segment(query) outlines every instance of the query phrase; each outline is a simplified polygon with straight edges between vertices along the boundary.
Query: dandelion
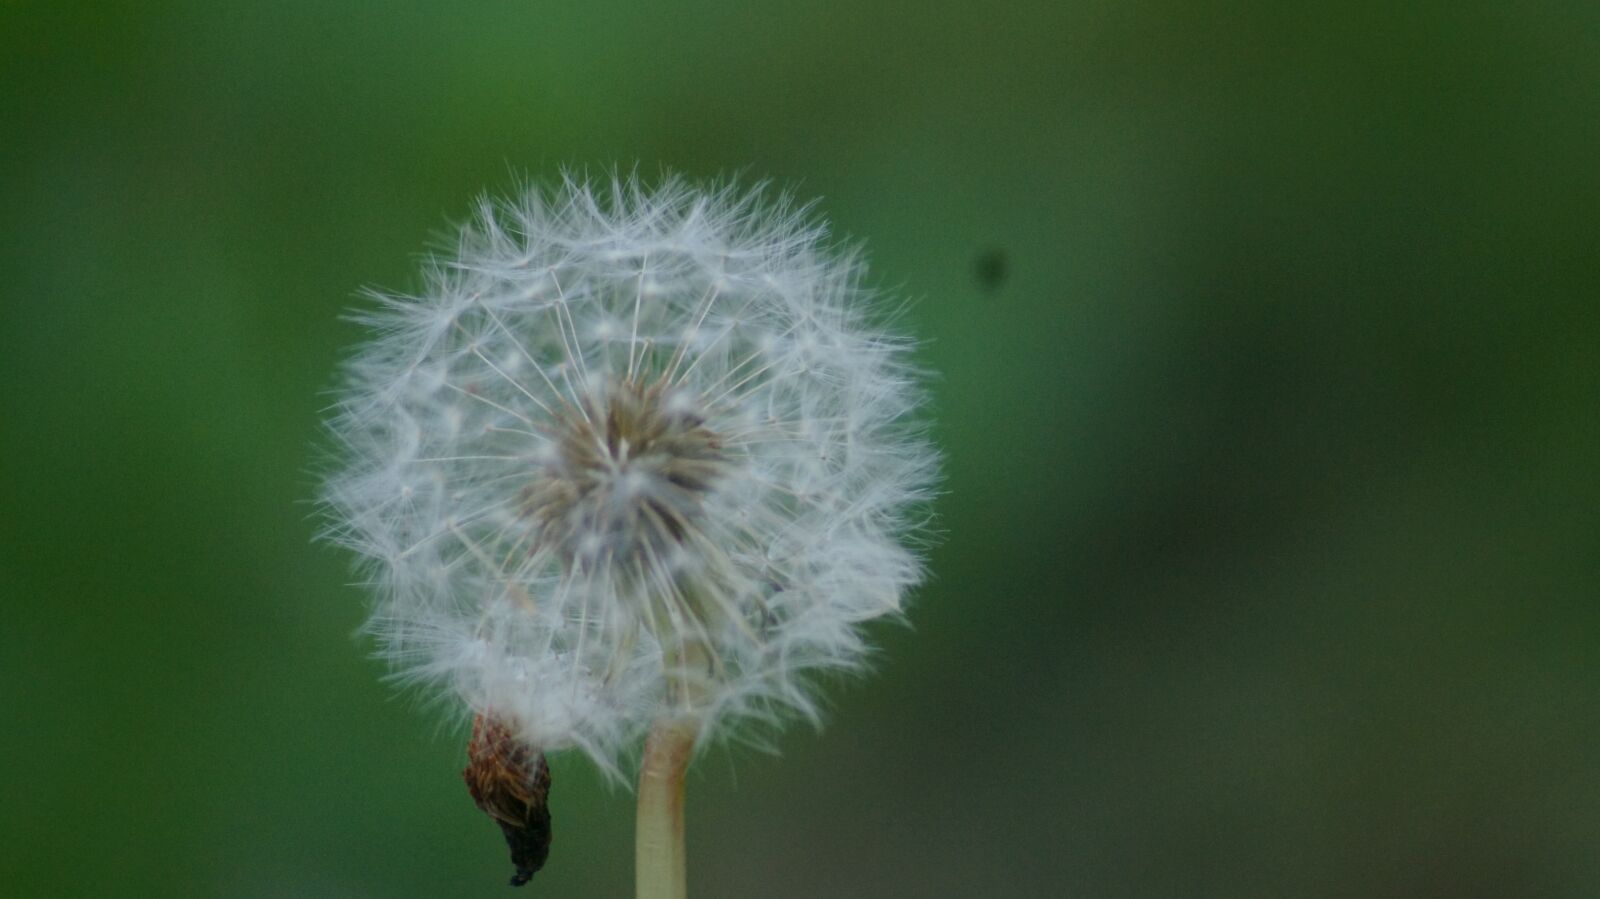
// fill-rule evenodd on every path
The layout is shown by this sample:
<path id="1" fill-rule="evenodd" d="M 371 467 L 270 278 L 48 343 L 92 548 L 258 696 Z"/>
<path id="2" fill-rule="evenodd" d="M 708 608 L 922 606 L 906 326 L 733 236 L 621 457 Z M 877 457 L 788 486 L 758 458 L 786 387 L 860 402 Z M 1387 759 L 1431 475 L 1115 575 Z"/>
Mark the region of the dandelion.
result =
<path id="1" fill-rule="evenodd" d="M 477 718 L 468 784 L 518 847 L 541 809 L 549 783 L 541 753 L 577 748 L 614 776 L 643 739 L 638 856 L 641 896 L 683 896 L 682 773 L 695 749 L 710 739 L 816 712 L 811 674 L 860 665 L 863 622 L 896 613 L 923 570 L 912 548 L 937 461 L 914 416 L 921 396 L 907 346 L 863 283 L 859 256 L 827 245 L 825 227 L 786 196 L 668 179 L 656 187 L 617 177 L 600 187 L 570 176 L 553 190 L 529 189 L 510 202 L 483 201 L 450 254 L 430 260 L 418 295 L 375 294 L 376 307 L 359 317 L 374 333 L 348 364 L 348 381 L 330 425 L 345 460 L 325 487 L 331 536 L 364 556 L 379 597 L 370 624 L 401 678 L 435 687 Z M 517 876 L 525 881 L 544 856 L 525 847 Z"/>

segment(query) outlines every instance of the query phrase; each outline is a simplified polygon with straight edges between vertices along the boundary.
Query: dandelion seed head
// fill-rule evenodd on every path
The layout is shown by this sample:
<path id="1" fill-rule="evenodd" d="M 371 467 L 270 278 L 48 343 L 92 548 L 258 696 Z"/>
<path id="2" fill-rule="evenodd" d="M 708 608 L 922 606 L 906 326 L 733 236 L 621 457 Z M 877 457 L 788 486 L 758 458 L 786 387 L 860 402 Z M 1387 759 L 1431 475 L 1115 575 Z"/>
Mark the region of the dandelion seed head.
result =
<path id="1" fill-rule="evenodd" d="M 552 190 L 530 189 L 508 202 L 483 201 L 449 253 L 430 260 L 417 295 L 378 294 L 361 318 L 372 334 L 353 356 L 330 428 L 341 446 L 341 463 L 324 488 L 330 535 L 364 557 L 379 595 L 370 622 L 400 676 L 437 687 L 474 713 L 493 715 L 540 749 L 579 748 L 610 769 L 657 716 L 690 712 L 706 722 L 705 733 L 814 711 L 809 672 L 857 666 L 867 648 L 858 629 L 867 620 L 896 613 L 923 570 L 913 549 L 937 463 L 916 416 L 921 396 L 907 341 L 883 321 L 856 254 L 829 246 L 823 225 L 785 196 L 668 179 L 654 188 L 622 177 L 600 186 L 570 177 Z"/>

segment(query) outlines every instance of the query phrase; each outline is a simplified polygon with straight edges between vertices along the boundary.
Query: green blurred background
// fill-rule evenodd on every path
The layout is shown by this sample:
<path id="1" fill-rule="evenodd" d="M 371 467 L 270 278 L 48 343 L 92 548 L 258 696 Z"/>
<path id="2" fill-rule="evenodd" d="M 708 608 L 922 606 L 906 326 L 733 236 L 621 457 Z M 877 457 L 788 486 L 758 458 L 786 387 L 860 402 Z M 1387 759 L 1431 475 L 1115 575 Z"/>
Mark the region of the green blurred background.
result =
<path id="1" fill-rule="evenodd" d="M 882 627 L 876 675 L 832 689 L 825 730 L 791 729 L 778 756 L 717 749 L 699 764 L 690 786 L 691 893 L 700 897 L 1600 896 L 1600 5 L 1493 3 L 889 2 L 74 3 L 0 2 L 0 896 L 504 897 L 510 868 L 499 835 L 461 788 L 462 736 L 385 685 L 357 629 L 366 604 L 340 551 L 313 544 L 319 416 L 355 327 L 338 319 L 361 285 L 411 286 L 419 252 L 480 193 L 578 164 L 773 178 L 816 197 L 840 234 L 869 241 L 875 280 L 913 297 L 948 462 L 940 545 L 907 627 Z M 526 896 L 631 896 L 631 796 L 603 787 L 581 759 L 555 759 L 556 851 Z"/>

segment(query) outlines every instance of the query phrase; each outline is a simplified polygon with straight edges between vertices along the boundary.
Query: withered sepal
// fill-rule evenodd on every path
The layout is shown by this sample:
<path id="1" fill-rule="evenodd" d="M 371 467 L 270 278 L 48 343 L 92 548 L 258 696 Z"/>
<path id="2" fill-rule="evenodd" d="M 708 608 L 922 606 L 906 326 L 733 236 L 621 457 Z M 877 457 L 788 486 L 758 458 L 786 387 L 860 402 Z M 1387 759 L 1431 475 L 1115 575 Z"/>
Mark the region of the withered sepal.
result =
<path id="1" fill-rule="evenodd" d="M 514 886 L 524 885 L 546 863 L 552 838 L 551 819 L 548 804 L 551 776 L 544 755 L 516 738 L 504 722 L 478 714 L 475 718 L 468 750 L 469 762 L 462 773 L 474 802 L 501 827 L 516 871 L 509 883 Z"/>

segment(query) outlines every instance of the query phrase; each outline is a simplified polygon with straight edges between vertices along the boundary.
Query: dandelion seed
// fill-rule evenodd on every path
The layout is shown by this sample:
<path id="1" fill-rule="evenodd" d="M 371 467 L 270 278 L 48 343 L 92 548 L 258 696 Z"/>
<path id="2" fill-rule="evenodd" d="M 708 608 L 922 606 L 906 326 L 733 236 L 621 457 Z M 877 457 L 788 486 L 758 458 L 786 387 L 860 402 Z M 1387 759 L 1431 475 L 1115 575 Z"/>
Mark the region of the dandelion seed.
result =
<path id="1" fill-rule="evenodd" d="M 366 558 L 380 595 L 370 622 L 401 678 L 431 685 L 532 754 L 577 748 L 613 775 L 649 729 L 669 721 L 676 755 L 741 725 L 816 714 L 808 674 L 858 665 L 866 648 L 858 628 L 869 619 L 896 613 L 923 570 L 908 544 L 935 473 L 936 457 L 914 419 L 921 394 L 905 340 L 880 320 L 856 255 L 827 247 L 824 228 L 786 197 L 669 179 L 654 188 L 617 178 L 600 187 L 570 177 L 552 191 L 533 189 L 506 203 L 483 203 L 451 254 L 426 266 L 426 287 L 417 297 L 378 295 L 378 308 L 363 317 L 375 334 L 354 356 L 331 429 L 343 447 L 343 465 L 325 487 L 331 536 Z"/>

